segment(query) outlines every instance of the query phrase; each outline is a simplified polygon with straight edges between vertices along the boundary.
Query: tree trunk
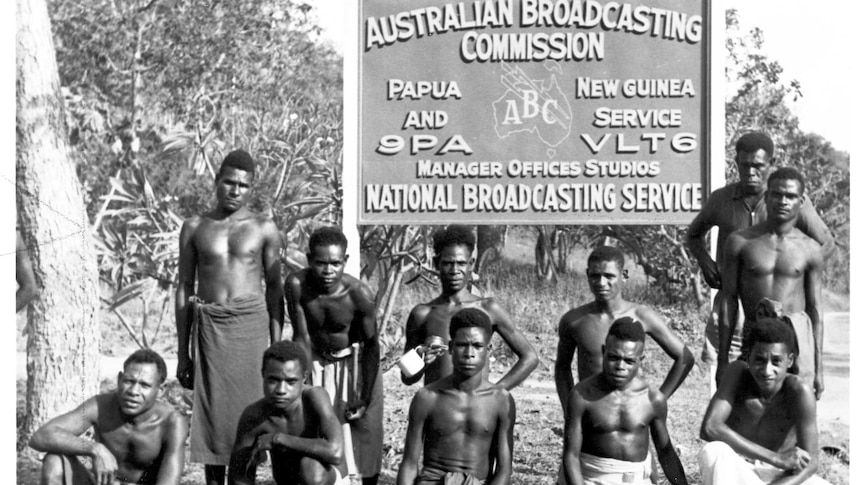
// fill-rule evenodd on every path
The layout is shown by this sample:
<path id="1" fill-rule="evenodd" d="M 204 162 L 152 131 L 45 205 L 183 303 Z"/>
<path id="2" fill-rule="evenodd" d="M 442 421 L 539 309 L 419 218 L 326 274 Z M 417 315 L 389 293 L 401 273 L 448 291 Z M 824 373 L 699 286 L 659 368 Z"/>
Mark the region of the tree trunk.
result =
<path id="1" fill-rule="evenodd" d="M 508 230 L 508 226 L 502 225 L 495 225 L 491 226 L 485 225 L 479 225 L 477 228 L 477 238 L 476 273 L 483 275 L 487 265 L 499 259 L 505 247 Z"/>
<path id="2" fill-rule="evenodd" d="M 16 198 L 22 233 L 29 248 L 40 295 L 31 305 L 28 318 L 27 367 L 27 416 L 24 425 L 25 440 L 47 420 L 60 413 L 67 412 L 98 391 L 98 366 L 100 339 L 98 320 L 98 272 L 94 248 L 80 186 L 73 163 L 69 158 L 63 107 L 54 48 L 45 0 L 17 0 L 17 101 L 16 124 L 17 131 Z"/>

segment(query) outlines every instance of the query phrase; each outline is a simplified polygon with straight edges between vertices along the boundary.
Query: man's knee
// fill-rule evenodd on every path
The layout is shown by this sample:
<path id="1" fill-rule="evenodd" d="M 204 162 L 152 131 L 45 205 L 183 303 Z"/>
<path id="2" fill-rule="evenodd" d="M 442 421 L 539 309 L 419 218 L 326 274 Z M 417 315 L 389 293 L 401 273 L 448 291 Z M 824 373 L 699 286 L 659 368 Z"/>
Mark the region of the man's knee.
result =
<path id="1" fill-rule="evenodd" d="M 703 446 L 698 455 L 698 460 L 701 470 L 707 467 L 711 467 L 715 466 L 721 462 L 737 455 L 727 443 L 720 441 L 712 441 Z"/>
<path id="2" fill-rule="evenodd" d="M 78 485 L 80 484 L 87 485 L 91 483 L 89 471 L 76 457 L 49 453 L 44 456 L 43 461 L 41 475 L 41 485 L 60 485 L 69 484 Z"/>
<path id="3" fill-rule="evenodd" d="M 328 469 L 319 461 L 309 457 L 303 457 L 300 462 L 300 483 L 303 485 L 331 485 L 334 480 L 334 472 Z"/>

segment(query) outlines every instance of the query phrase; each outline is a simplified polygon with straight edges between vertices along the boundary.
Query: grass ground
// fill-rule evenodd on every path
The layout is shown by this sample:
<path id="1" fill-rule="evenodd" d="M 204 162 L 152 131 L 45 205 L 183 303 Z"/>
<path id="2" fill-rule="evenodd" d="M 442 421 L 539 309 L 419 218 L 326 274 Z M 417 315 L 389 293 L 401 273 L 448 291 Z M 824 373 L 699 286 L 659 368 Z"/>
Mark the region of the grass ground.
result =
<path id="1" fill-rule="evenodd" d="M 562 451 L 562 413 L 553 383 L 553 368 L 556 350 L 556 328 L 559 317 L 570 308 L 585 303 L 590 295 L 583 276 L 584 253 L 574 254 L 571 264 L 572 270 L 553 285 L 536 282 L 531 264 L 532 248 L 525 238 L 514 237 L 507 247 L 504 260 L 491 267 L 481 286 L 507 309 L 539 354 L 540 365 L 527 381 L 513 392 L 517 408 L 514 457 L 514 485 L 553 484 Z M 669 430 L 691 484 L 701 483 L 695 456 L 703 443 L 698 437 L 701 420 L 708 402 L 708 371 L 698 362 L 680 388 L 669 401 Z M 398 377 L 397 368 L 389 368 L 384 375 L 385 398 L 383 466 L 381 485 L 393 484 L 402 455 L 409 403 L 418 386 L 404 386 Z M 696 356 L 700 355 L 702 327 L 706 313 L 691 300 L 671 305 L 655 305 Z M 103 318 L 103 354 L 124 355 L 135 348 L 135 344 L 114 315 Z M 406 321 L 407 314 L 414 305 L 435 297 L 435 287 L 420 282 L 404 288 L 394 318 L 400 322 Z M 643 369 L 645 377 L 657 385 L 661 382 L 670 365 L 669 360 L 655 344 L 648 341 Z M 820 475 L 836 485 L 849 485 L 849 466 L 837 458 L 821 453 Z M 660 300 L 655 291 L 646 285 L 642 274 L 632 267 L 632 276 L 625 291 L 628 299 L 648 302 Z M 492 381 L 511 366 L 512 353 L 495 337 L 491 363 Z M 173 321 L 164 321 L 154 347 L 169 357 L 175 356 Z M 38 465 L 18 456 L 18 483 L 26 485 L 38 484 Z M 182 391 L 173 380 L 166 398 L 185 413 L 191 412 Z M 201 465 L 188 464 L 181 484 L 185 485 L 204 482 Z M 836 311 L 846 307 L 848 298 L 830 294 L 826 298 L 827 307 Z M 141 307 L 123 307 L 129 322 L 139 322 Z M 19 418 L 23 410 L 23 389 L 19 381 L 18 397 Z M 391 367 L 395 354 L 384 362 L 384 368 Z M 272 483 L 264 470 L 262 483 Z"/>

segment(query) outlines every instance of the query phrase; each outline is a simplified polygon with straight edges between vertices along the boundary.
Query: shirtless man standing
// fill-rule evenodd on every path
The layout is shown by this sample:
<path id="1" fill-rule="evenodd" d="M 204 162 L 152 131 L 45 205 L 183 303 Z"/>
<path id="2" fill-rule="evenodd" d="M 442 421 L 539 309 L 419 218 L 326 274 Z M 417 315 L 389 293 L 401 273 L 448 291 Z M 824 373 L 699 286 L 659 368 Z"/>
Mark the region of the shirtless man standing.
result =
<path id="1" fill-rule="evenodd" d="M 246 151 L 236 150 L 225 156 L 216 179 L 216 208 L 207 214 L 190 218 L 184 222 L 180 234 L 179 279 L 176 294 L 176 319 L 178 342 L 177 378 L 184 387 L 194 389 L 190 461 L 204 464 L 207 485 L 223 485 L 239 417 L 245 407 L 260 397 L 258 356 L 270 343 L 281 340 L 284 308 L 279 255 L 281 238 L 274 222 L 250 211 L 246 206 L 255 175 L 254 161 Z M 262 277 L 266 283 L 265 298 L 261 286 Z"/>
<path id="2" fill-rule="evenodd" d="M 246 408 L 240 419 L 229 471 L 229 485 L 254 485 L 257 466 L 267 449 L 272 457 L 273 477 L 278 485 L 333 485 L 343 481 L 347 471 L 343 464 L 343 438 L 340 425 L 326 393 L 322 388 L 304 385 L 310 363 L 306 350 L 297 342 L 281 341 L 274 344 L 264 352 L 262 367 L 264 397 Z"/>
<path id="3" fill-rule="evenodd" d="M 723 253 L 727 239 L 734 231 L 744 229 L 764 221 L 767 215 L 765 200 L 767 178 L 772 169 L 774 145 L 770 137 L 762 132 L 751 132 L 743 135 L 737 140 L 735 161 L 739 175 L 739 181 L 718 189 L 710 195 L 701 211 L 690 224 L 687 235 L 687 245 L 696 259 L 708 285 L 717 291 L 712 310 L 706 324 L 702 360 L 710 366 L 711 376 L 715 375 L 717 368 L 717 350 L 719 346 L 718 325 L 718 315 L 722 293 L 720 269 L 723 265 Z M 835 249 L 833 238 L 828 228 L 818 215 L 810 200 L 804 196 L 795 227 L 821 244 L 824 262 Z M 716 259 L 712 259 L 705 236 L 713 226 L 718 228 Z M 733 336 L 730 353 L 733 360 L 739 355 L 742 333 L 738 331 Z"/>
<path id="4" fill-rule="evenodd" d="M 36 450 L 48 453 L 44 456 L 41 481 L 42 485 L 73 484 L 77 485 L 127 483 L 167 485 L 178 485 L 183 471 L 184 445 L 188 432 L 188 425 L 185 419 L 169 405 L 156 401 L 163 393 L 167 373 L 164 360 L 152 350 L 142 349 L 130 354 L 119 373 L 116 392 L 95 395 L 73 410 L 51 420 L 36 431 L 30 440 L 30 446 Z M 93 468 L 91 473 L 78 459 L 79 455 L 92 458 Z M 93 441 L 79 437 L 91 427 L 95 430 Z"/>
<path id="5" fill-rule="evenodd" d="M 441 294 L 430 302 L 418 305 L 412 309 L 406 324 L 405 353 L 424 344 L 431 337 L 439 338 L 444 346 L 449 337 L 449 321 L 455 313 L 464 308 L 479 308 L 488 314 L 492 323 L 492 329 L 498 333 L 518 357 L 518 361 L 497 383 L 509 391 L 525 380 L 538 364 L 538 356 L 523 334 L 517 329 L 504 309 L 493 298 L 481 298 L 471 293 L 470 284 L 473 272 L 475 239 L 470 227 L 453 225 L 434 235 L 434 265 L 437 270 L 441 286 Z M 424 352 L 425 368 L 410 378 L 402 373 L 401 381 L 410 386 L 424 376 L 424 383 L 429 384 L 452 373 L 452 360 L 444 350 Z"/>
<path id="6" fill-rule="evenodd" d="M 563 464 L 567 483 L 575 485 L 592 484 L 620 485 L 625 484 L 650 484 L 651 466 L 649 455 L 649 435 L 651 434 L 663 469 L 671 484 L 687 484 L 683 469 L 669 436 L 666 425 L 667 410 L 666 395 L 653 387 L 638 375 L 643 356 L 645 334 L 642 325 L 630 317 L 618 318 L 610 327 L 603 347 L 602 371 L 581 381 L 574 388 L 567 403 Z"/>
<path id="7" fill-rule="evenodd" d="M 512 463 L 513 429 L 515 420 L 515 402 L 507 390 L 488 381 L 483 372 L 487 362 L 492 331 L 490 319 L 486 313 L 476 308 L 467 308 L 456 313 L 449 324 L 449 348 L 453 372 L 418 391 L 410 406 L 403 459 L 397 477 L 397 485 L 441 485 L 451 483 L 466 485 L 501 485 L 511 483 Z M 418 470 L 420 451 L 424 454 L 422 471 Z"/>
<path id="8" fill-rule="evenodd" d="M 745 317 L 743 337 L 754 320 L 758 302 L 764 298 L 779 302 L 785 315 L 791 318 L 799 347 L 798 364 L 800 378 L 814 389 L 815 397 L 819 399 L 824 389 L 821 360 L 823 333 L 820 310 L 821 272 L 823 260 L 820 244 L 797 229 L 796 222 L 802 203 L 805 185 L 801 174 L 792 168 L 781 168 L 772 173 L 768 180 L 767 207 L 767 220 L 751 228 L 735 232 L 727 239 L 722 276 L 723 296 L 720 309 L 718 368 L 716 378 L 719 385 L 721 376 L 728 364 L 731 339 L 737 325 L 738 300 L 741 302 Z M 746 350 L 743 346 L 741 358 L 745 359 Z"/>
<path id="9" fill-rule="evenodd" d="M 285 282 L 289 314 L 294 333 L 294 340 L 307 348 L 312 357 L 311 384 L 325 388 L 329 394 L 339 419 L 346 422 L 343 429 L 346 443 L 345 456 L 350 473 L 360 475 L 365 485 L 376 485 L 382 462 L 383 430 L 383 400 L 382 377 L 379 370 L 379 346 L 375 316 L 374 295 L 368 287 L 352 276 L 345 274 L 347 240 L 339 228 L 324 227 L 314 231 L 309 241 L 308 268 L 289 275 Z"/>
<path id="10" fill-rule="evenodd" d="M 749 349 L 747 361 L 737 360 L 729 365 L 717 392 L 712 398 L 702 424 L 701 438 L 708 441 L 699 454 L 698 458 L 704 485 L 770 485 L 825 484 L 824 480 L 814 476 L 818 467 L 818 437 L 815 399 L 811 387 L 797 376 L 787 372 L 795 360 L 793 330 L 786 318 L 782 319 L 769 318 L 761 319 L 752 325 L 744 343 Z"/>
<path id="11" fill-rule="evenodd" d="M 614 321 L 626 315 L 640 322 L 646 331 L 674 362 L 659 390 L 669 398 L 681 384 L 694 364 L 694 357 L 679 337 L 672 332 L 658 313 L 649 307 L 624 300 L 622 296 L 622 288 L 624 284 L 624 254 L 616 248 L 602 245 L 591 252 L 587 262 L 587 277 L 590 290 L 594 296 L 594 301 L 569 311 L 561 319 L 559 325 L 559 339 L 555 369 L 555 380 L 558 394 L 565 413 L 574 384 L 572 373 L 572 362 L 574 354 L 577 350 L 578 379 L 583 380 L 592 375 L 602 371 L 602 348 L 609 329 Z"/>

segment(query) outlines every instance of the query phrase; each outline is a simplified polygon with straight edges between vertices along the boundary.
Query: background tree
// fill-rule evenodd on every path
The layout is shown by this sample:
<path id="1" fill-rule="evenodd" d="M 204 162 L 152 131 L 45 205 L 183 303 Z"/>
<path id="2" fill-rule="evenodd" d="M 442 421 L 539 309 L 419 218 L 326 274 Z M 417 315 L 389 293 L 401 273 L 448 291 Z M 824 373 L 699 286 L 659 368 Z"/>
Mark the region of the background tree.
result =
<path id="1" fill-rule="evenodd" d="M 17 94 L 16 128 L 17 132 L 16 199 L 23 237 L 30 250 L 35 276 L 41 291 L 40 296 L 31 305 L 28 318 L 27 361 L 27 413 L 23 435 L 28 436 L 49 418 L 67 411 L 97 391 L 100 336 L 98 321 L 97 271 L 95 254 L 79 183 L 69 156 L 63 105 L 48 14 L 44 0 L 17 0 L 16 5 L 18 22 L 16 54 Z"/>

